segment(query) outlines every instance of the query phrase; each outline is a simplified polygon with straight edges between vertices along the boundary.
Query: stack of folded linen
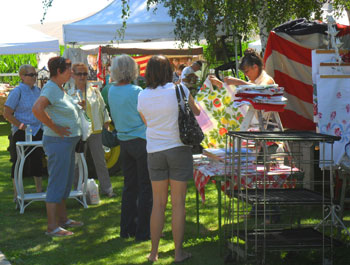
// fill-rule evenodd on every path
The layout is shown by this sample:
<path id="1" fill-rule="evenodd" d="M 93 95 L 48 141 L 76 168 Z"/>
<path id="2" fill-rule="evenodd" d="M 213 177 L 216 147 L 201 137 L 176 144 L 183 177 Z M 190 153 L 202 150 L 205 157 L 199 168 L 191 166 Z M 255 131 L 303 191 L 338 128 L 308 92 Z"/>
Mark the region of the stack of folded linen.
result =
<path id="1" fill-rule="evenodd" d="M 236 90 L 236 97 L 234 107 L 238 107 L 244 104 L 252 105 L 255 109 L 269 111 L 283 111 L 286 104 L 287 99 L 283 96 L 284 88 L 280 87 L 276 84 L 271 85 L 246 85 L 238 86 Z"/>

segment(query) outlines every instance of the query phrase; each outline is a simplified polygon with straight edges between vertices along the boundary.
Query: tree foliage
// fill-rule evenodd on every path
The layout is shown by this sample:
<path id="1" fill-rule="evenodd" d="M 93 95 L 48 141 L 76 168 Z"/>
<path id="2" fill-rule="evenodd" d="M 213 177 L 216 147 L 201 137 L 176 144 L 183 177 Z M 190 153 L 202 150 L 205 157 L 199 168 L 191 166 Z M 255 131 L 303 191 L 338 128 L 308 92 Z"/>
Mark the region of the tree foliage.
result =
<path id="1" fill-rule="evenodd" d="M 259 33 L 261 39 L 266 42 L 269 31 L 275 27 L 292 19 L 304 17 L 310 19 L 313 14 L 315 18 L 320 18 L 322 6 L 326 0 L 314 1 L 316 0 L 148 0 L 148 5 L 161 3 L 169 9 L 169 13 L 176 23 L 176 27 L 175 31 L 177 38 L 184 42 L 198 41 L 202 38 L 205 38 L 211 46 L 215 47 L 218 43 L 217 36 L 220 34 L 228 36 L 241 36 L 245 41 L 252 34 L 254 30 Z"/>
<path id="2" fill-rule="evenodd" d="M 336 16 L 340 16 L 341 15 L 343 10 L 345 9 L 347 12 L 349 24 L 350 22 L 350 1 L 348 0 L 334 0 L 333 3 L 333 8 L 335 11 Z"/>
<path id="3" fill-rule="evenodd" d="M 206 39 L 209 45 L 209 50 L 214 51 L 219 45 L 218 36 L 222 35 L 247 40 L 255 31 L 259 34 L 264 48 L 265 46 L 269 31 L 275 27 L 292 19 L 300 18 L 315 19 L 320 19 L 322 12 L 321 8 L 328 0 L 147 0 L 148 7 L 155 5 L 162 4 L 167 8 L 169 13 L 176 25 L 175 32 L 177 39 L 183 42 L 195 43 L 202 39 Z M 121 38 L 127 26 L 127 19 L 130 14 L 129 0 L 121 0 L 123 8 L 121 16 L 124 21 L 123 26 L 117 31 Z M 350 10 L 350 0 L 335 0 L 330 2 L 332 2 L 336 10 L 338 15 L 345 9 Z M 44 7 L 44 18 L 48 8 L 52 5 L 53 0 L 42 0 Z"/>
<path id="4" fill-rule="evenodd" d="M 41 20 L 40 21 L 42 25 L 44 21 L 49 8 L 51 7 L 54 0 L 42 0 L 43 8 L 43 16 Z"/>

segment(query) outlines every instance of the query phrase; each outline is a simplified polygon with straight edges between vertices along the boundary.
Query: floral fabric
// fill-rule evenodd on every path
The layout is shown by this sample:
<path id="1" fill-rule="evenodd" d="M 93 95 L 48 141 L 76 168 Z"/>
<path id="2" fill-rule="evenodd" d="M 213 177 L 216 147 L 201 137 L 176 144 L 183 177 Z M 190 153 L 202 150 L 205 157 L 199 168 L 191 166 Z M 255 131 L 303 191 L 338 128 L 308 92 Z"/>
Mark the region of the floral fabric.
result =
<path id="1" fill-rule="evenodd" d="M 340 161 L 345 152 L 345 145 L 350 142 L 350 76 L 343 78 L 322 78 L 318 75 L 317 82 L 318 115 L 318 124 L 320 132 L 321 133 L 338 136 L 341 136 L 341 140 L 334 143 L 333 157 L 335 164 L 339 164 Z M 325 160 L 331 159 L 331 144 L 326 144 Z M 323 153 L 323 145 L 321 145 L 320 155 Z"/>
<path id="2" fill-rule="evenodd" d="M 201 114 L 197 118 L 198 122 L 202 129 L 205 135 L 202 145 L 205 148 L 211 147 L 218 148 L 225 148 L 225 136 L 228 131 L 238 131 L 243 120 L 244 116 L 247 112 L 249 106 L 243 106 L 235 108 L 233 105 L 235 97 L 235 87 L 229 87 L 225 85 L 222 89 L 213 89 L 209 80 L 207 79 L 200 90 L 196 95 L 195 99 L 201 110 Z"/>

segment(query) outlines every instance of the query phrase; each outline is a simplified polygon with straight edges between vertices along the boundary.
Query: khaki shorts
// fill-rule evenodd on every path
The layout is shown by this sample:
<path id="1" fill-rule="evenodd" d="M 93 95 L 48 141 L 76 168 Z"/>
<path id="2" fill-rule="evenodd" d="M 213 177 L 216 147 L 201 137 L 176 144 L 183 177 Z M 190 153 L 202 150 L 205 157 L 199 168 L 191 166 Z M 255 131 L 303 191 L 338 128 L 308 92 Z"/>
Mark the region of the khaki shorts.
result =
<path id="1" fill-rule="evenodd" d="M 193 166 L 192 151 L 191 147 L 187 146 L 181 146 L 161 151 L 152 153 L 148 153 L 148 168 L 151 181 L 159 181 L 169 179 L 179 181 L 187 181 L 193 178 Z"/>

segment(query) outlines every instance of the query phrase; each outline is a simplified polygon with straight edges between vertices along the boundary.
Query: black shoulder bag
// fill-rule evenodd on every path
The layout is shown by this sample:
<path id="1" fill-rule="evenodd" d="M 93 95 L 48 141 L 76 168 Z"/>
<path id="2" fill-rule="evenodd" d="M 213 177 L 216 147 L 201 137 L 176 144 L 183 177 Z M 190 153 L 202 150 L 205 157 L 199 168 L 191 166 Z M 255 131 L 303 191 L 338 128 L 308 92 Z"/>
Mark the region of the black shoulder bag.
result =
<path id="1" fill-rule="evenodd" d="M 204 139 L 204 135 L 191 109 L 182 87 L 181 85 L 176 85 L 176 93 L 178 104 L 179 113 L 178 118 L 178 122 L 180 137 L 181 141 L 186 145 L 199 145 L 202 141 Z M 184 108 L 182 109 L 180 102 L 182 98 L 184 104 Z"/>
<path id="2" fill-rule="evenodd" d="M 119 140 L 117 136 L 117 132 L 116 129 L 113 129 L 113 131 L 110 131 L 103 126 L 102 131 L 102 144 L 107 147 L 110 148 L 112 148 L 119 145 Z M 108 113 L 107 107 L 105 106 L 103 118 L 105 121 L 106 110 Z"/>

